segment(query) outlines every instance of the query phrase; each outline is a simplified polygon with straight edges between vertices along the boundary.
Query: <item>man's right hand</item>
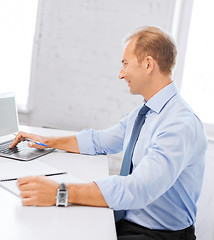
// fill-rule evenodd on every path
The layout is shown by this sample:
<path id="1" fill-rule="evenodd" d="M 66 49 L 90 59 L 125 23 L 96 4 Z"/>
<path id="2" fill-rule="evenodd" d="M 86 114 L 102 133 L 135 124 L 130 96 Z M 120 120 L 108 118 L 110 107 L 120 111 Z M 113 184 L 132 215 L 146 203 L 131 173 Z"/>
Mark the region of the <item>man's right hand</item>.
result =
<path id="1" fill-rule="evenodd" d="M 43 143 L 47 145 L 47 138 L 45 137 L 40 136 L 33 134 L 31 134 L 23 132 L 19 132 L 16 136 L 13 142 L 11 143 L 9 147 L 10 149 L 16 146 L 20 141 L 24 141 L 26 137 L 27 138 L 32 140 L 32 142 L 30 141 L 28 142 L 28 146 L 31 147 L 39 149 L 43 149 L 46 148 L 46 147 L 39 145 L 35 143 L 34 142 L 34 141 Z"/>

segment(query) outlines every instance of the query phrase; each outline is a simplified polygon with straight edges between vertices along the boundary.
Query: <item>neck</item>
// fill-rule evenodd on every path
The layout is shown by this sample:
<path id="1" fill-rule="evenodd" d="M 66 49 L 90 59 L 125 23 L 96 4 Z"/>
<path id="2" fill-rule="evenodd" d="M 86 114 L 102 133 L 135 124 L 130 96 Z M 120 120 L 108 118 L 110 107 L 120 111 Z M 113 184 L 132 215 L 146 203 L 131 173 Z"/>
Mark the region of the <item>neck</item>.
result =
<path id="1" fill-rule="evenodd" d="M 171 83 L 172 83 L 171 77 L 170 75 L 164 76 L 166 75 L 158 74 L 160 75 L 153 78 L 149 79 L 147 88 L 144 88 L 142 94 L 142 95 L 146 101 L 147 101 L 162 89 L 164 88 Z"/>

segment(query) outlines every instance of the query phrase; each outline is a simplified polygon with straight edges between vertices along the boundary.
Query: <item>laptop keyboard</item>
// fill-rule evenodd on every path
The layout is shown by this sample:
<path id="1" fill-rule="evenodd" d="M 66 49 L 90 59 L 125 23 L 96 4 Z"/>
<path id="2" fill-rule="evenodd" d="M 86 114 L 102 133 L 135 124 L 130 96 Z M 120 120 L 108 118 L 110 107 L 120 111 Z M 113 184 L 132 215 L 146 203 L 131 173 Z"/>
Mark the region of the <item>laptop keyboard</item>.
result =
<path id="1" fill-rule="evenodd" d="M 10 141 L 0 144 L 0 152 L 6 154 L 11 155 L 15 153 L 17 153 L 27 148 L 28 146 L 28 142 L 26 141 L 21 141 L 18 145 L 11 149 L 9 149 L 9 147 L 12 142 L 13 141 Z"/>

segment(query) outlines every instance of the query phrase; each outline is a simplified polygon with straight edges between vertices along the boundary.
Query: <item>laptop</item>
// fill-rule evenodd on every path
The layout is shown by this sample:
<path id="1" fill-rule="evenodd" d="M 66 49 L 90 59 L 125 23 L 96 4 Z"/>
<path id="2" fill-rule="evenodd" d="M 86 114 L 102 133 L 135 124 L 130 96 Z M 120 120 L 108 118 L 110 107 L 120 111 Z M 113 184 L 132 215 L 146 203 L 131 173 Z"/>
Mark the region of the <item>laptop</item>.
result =
<path id="1" fill-rule="evenodd" d="M 14 140 L 15 136 L 13 135 L 18 133 L 18 117 L 14 93 L 0 93 L 0 157 L 4 157 L 12 159 L 14 159 L 22 161 L 29 161 L 49 153 L 53 151 L 54 149 L 49 148 L 43 149 L 37 149 L 28 147 L 28 145 L 27 141 L 21 141 L 17 146 L 12 149 L 9 149 L 9 147 L 10 143 Z"/>

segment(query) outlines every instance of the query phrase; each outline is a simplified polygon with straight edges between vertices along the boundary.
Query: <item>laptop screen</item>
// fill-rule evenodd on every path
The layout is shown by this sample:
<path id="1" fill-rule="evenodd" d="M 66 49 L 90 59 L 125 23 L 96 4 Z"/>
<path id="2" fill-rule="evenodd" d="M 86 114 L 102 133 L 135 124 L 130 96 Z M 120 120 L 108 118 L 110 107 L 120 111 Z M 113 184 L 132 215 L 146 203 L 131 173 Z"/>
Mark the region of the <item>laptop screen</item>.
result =
<path id="1" fill-rule="evenodd" d="M 14 133 L 18 131 L 18 121 L 16 107 L 15 98 L 13 93 L 1 93 L 0 96 L 0 136 L 3 136 L 8 135 Z"/>

